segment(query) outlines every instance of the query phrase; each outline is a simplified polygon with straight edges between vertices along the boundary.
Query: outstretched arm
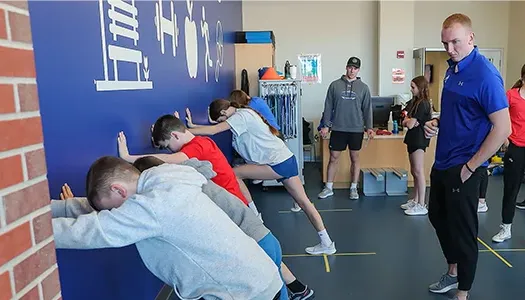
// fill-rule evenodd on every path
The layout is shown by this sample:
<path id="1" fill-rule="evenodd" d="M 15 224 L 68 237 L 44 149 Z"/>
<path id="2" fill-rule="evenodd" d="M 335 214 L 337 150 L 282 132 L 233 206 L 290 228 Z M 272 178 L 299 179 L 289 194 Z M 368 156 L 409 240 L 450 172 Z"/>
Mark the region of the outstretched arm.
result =
<path id="1" fill-rule="evenodd" d="M 220 123 L 215 125 L 205 126 L 191 127 L 187 129 L 192 133 L 196 135 L 214 135 L 231 129 L 230 125 L 226 122 L 222 122 Z"/>
<path id="2" fill-rule="evenodd" d="M 90 205 L 86 197 L 76 197 L 63 200 L 52 200 L 50 205 L 52 214 L 52 218 L 76 218 L 82 215 L 91 213 L 95 211 Z"/>
<path id="3" fill-rule="evenodd" d="M 230 125 L 226 122 L 221 122 L 217 124 L 213 125 L 197 125 L 192 122 L 192 118 L 191 113 L 189 109 L 186 109 L 186 117 L 188 129 L 190 132 L 196 135 L 214 135 L 231 129 Z"/>
<path id="4" fill-rule="evenodd" d="M 53 229 L 56 246 L 58 248 L 85 249 L 92 249 L 118 247 L 122 247 L 133 244 L 142 240 L 160 235 L 161 229 L 154 212 L 148 204 L 148 199 L 142 199 L 140 202 L 135 199 L 130 198 L 121 206 L 110 211 L 104 210 L 98 213 L 94 212 L 84 215 L 82 215 L 75 219 L 71 218 L 56 218 L 52 220 Z"/>
<path id="5" fill-rule="evenodd" d="M 118 144 L 119 156 L 123 159 L 131 163 L 134 163 L 138 159 L 142 157 L 149 156 L 153 156 L 158 158 L 162 160 L 167 163 L 179 163 L 183 162 L 189 158 L 183 152 L 179 152 L 170 154 L 161 154 L 163 153 L 155 154 L 131 155 L 130 155 L 128 150 L 126 137 L 124 132 L 120 132 L 118 138 Z"/>
<path id="6" fill-rule="evenodd" d="M 71 189 L 66 182 L 62 187 L 60 195 L 60 200 L 52 200 L 50 205 L 52 214 L 52 218 L 75 218 L 81 215 L 88 214 L 94 211 L 86 197 L 75 197 Z"/>

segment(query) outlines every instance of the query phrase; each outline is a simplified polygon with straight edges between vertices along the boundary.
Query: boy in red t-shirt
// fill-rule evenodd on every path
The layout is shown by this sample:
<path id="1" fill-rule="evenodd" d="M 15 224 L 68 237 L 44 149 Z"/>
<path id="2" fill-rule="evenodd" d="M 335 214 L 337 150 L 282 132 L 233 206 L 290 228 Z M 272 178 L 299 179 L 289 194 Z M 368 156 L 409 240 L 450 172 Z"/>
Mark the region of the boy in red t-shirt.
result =
<path id="1" fill-rule="evenodd" d="M 247 199 L 242 193 L 238 182 L 234 172 L 224 155 L 213 140 L 207 137 L 196 136 L 186 129 L 185 125 L 180 119 L 173 115 L 164 115 L 158 119 L 152 128 L 152 142 L 156 147 L 169 149 L 174 153 L 168 154 L 156 154 L 130 155 L 127 146 L 126 138 L 123 132 L 119 133 L 118 141 L 119 153 L 120 157 L 129 162 L 133 163 L 135 160 L 144 156 L 154 156 L 168 163 L 180 163 L 192 158 L 195 158 L 202 161 L 209 161 L 213 167 L 213 171 L 218 174 L 211 181 L 222 187 L 240 199 L 253 210 L 256 215 L 260 215 L 252 199 Z"/>

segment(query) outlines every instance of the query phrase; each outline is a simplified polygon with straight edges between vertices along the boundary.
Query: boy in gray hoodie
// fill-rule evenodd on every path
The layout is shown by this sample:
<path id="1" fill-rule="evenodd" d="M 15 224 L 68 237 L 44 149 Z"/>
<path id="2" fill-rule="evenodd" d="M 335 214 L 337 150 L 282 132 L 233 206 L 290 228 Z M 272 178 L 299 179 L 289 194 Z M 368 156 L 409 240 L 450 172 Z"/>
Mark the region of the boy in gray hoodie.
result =
<path id="1" fill-rule="evenodd" d="M 193 167 L 209 181 L 203 187 L 203 192 L 228 215 L 233 222 L 247 235 L 255 240 L 259 245 L 275 263 L 278 267 L 282 267 L 282 275 L 287 287 L 291 290 L 290 300 L 299 300 L 314 299 L 314 291 L 295 278 L 293 274 L 282 261 L 282 251 L 278 240 L 263 223 L 242 201 L 225 189 L 216 184 L 210 179 L 217 175 L 213 170 L 210 162 L 206 161 L 200 161 L 193 158 L 181 163 L 183 165 Z M 93 211 L 86 198 L 75 198 L 72 192 L 68 186 L 64 184 L 61 196 L 62 200 L 68 199 L 68 201 L 52 201 L 51 206 L 53 217 L 59 216 L 77 215 L 78 213 L 72 210 L 82 208 L 85 214 Z M 136 160 L 133 164 L 140 172 L 166 163 L 154 156 L 146 156 Z M 288 293 L 284 285 L 281 294 L 281 300 L 288 300 Z"/>
<path id="2" fill-rule="evenodd" d="M 254 240 L 246 235 L 201 189 L 208 181 L 192 167 L 172 164 L 166 164 L 141 172 L 120 158 L 104 157 L 97 160 L 90 168 L 87 178 L 87 203 L 78 201 L 54 201 L 64 203 L 63 208 L 64 215 L 76 217 L 53 218 L 53 229 L 57 248 L 91 249 L 128 246 L 135 243 L 138 251 L 147 268 L 158 278 L 172 286 L 179 299 L 221 299 L 236 300 L 253 299 L 258 300 L 279 299 L 282 283 L 277 266 Z M 63 209 L 51 206 L 55 215 Z M 96 210 L 86 214 L 81 214 L 90 207 Z"/>

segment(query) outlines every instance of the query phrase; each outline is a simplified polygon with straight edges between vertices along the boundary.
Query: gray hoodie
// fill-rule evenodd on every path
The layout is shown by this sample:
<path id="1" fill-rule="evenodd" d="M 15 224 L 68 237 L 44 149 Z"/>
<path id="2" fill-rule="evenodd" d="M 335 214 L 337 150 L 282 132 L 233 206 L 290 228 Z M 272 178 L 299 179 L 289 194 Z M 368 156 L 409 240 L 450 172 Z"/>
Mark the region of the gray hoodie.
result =
<path id="1" fill-rule="evenodd" d="M 242 300 L 246 299 L 263 300 L 272 299 L 281 290 L 282 282 L 276 265 L 255 241 L 249 237 L 214 203 L 201 191 L 207 180 L 192 167 L 173 164 L 166 164 L 144 171 L 139 178 L 137 193 L 129 198 L 119 208 L 81 214 L 90 207 L 79 198 L 62 201 L 53 201 L 60 205 L 52 205 L 53 215 L 64 214 L 68 215 L 78 214 L 76 218 L 53 218 L 53 226 L 56 248 L 87 249 L 121 247 L 135 243 L 141 257 L 147 268 L 158 278 L 172 286 L 180 299 L 214 299 Z"/>
<path id="2" fill-rule="evenodd" d="M 256 215 L 237 197 L 212 181 L 210 180 L 217 175 L 212 168 L 212 164 L 208 161 L 202 161 L 192 158 L 181 163 L 181 165 L 186 165 L 194 168 L 208 180 L 206 184 L 203 185 L 202 189 L 205 194 L 226 213 L 229 217 L 244 233 L 258 242 L 271 232 Z M 75 218 L 83 214 L 88 214 L 94 211 L 85 197 L 76 197 L 65 201 L 51 201 L 51 207 L 53 218 L 62 217 L 66 217 Z"/>
<path id="3" fill-rule="evenodd" d="M 212 181 L 210 179 L 217 175 L 212 168 L 212 164 L 208 161 L 200 161 L 194 158 L 182 162 L 183 165 L 187 165 L 194 168 L 205 177 L 209 181 L 203 185 L 203 192 L 225 212 L 235 224 L 239 226 L 241 230 L 258 242 L 263 238 L 270 233 L 270 231 L 253 211 L 249 208 L 237 197 Z"/>
<path id="4" fill-rule="evenodd" d="M 323 115 L 321 122 L 321 127 L 330 127 L 334 131 L 353 132 L 360 133 L 372 128 L 372 105 L 369 87 L 358 78 L 350 82 L 344 74 L 340 79 L 333 81 L 328 88 Z"/>

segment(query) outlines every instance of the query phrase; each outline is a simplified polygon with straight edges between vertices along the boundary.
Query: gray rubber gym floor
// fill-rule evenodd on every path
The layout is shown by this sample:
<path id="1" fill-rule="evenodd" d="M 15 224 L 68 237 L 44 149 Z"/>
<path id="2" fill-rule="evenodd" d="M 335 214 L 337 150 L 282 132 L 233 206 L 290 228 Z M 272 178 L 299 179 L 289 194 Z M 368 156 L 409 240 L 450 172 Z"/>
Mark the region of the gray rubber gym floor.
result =
<path id="1" fill-rule="evenodd" d="M 320 212 L 331 237 L 335 241 L 338 252 L 331 256 L 309 256 L 304 253 L 304 248 L 318 243 L 317 235 L 304 213 L 291 213 L 292 200 L 282 187 L 270 187 L 265 191 L 259 186 L 251 186 L 252 194 L 266 224 L 281 242 L 285 262 L 296 276 L 315 290 L 317 300 L 346 299 L 397 300 L 410 299 L 447 299 L 446 295 L 435 295 L 428 292 L 428 285 L 437 280 L 446 269 L 445 262 L 433 229 L 426 216 L 407 217 L 399 207 L 408 197 L 362 197 L 358 201 L 348 199 L 348 190 L 336 190 L 334 196 L 323 200 L 317 199 L 317 194 L 322 187 L 320 165 L 308 163 L 305 168 L 306 191 Z M 502 176 L 491 176 L 487 196 L 489 211 L 479 215 L 479 258 L 478 269 L 470 300 L 521 299 L 525 293 L 525 227 L 525 211 L 517 210 L 513 228 L 513 238 L 505 243 L 493 244 L 491 238 L 499 229 L 501 210 Z M 525 197 L 524 191 L 519 195 L 519 201 Z"/>

